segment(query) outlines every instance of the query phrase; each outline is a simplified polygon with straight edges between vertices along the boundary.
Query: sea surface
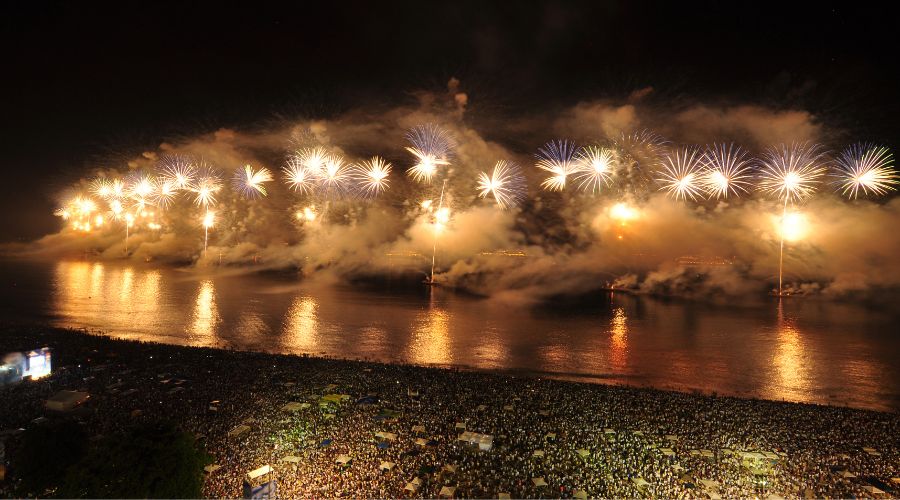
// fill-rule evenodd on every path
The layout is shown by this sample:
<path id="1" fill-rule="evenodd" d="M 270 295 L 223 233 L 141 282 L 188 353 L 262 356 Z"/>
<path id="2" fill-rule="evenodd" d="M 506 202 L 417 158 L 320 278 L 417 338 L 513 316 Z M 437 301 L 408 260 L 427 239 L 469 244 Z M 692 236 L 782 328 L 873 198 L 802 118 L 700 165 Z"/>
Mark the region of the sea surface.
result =
<path id="1" fill-rule="evenodd" d="M 525 304 L 467 295 L 447 289 L 401 282 L 360 285 L 316 283 L 292 273 L 252 273 L 218 269 L 210 271 L 82 260 L 56 261 L 24 261 L 0 259 L 0 320 L 19 323 L 36 322 L 87 329 L 112 336 L 177 344 L 384 361 L 528 373 L 557 378 L 856 407 L 900 412 L 900 310 L 895 307 L 879 307 L 814 298 L 756 298 L 748 302 L 713 303 L 604 292 L 580 297 Z M 0 352 L 4 345 L 0 328 Z"/>

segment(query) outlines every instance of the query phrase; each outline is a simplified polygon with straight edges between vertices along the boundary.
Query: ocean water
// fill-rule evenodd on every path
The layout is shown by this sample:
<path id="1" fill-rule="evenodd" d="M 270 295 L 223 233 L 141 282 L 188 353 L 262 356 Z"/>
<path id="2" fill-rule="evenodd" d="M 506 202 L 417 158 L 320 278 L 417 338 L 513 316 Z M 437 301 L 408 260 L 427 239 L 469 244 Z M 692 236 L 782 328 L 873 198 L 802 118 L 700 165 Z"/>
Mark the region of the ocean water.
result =
<path id="1" fill-rule="evenodd" d="M 210 272 L 86 260 L 50 261 L 0 260 L 0 317 L 9 322 L 40 322 L 67 327 L 85 328 L 113 336 L 178 344 L 470 368 L 519 372 L 565 379 L 622 384 L 893 411 L 900 410 L 900 314 L 897 309 L 813 298 L 757 298 L 749 303 L 714 304 L 607 292 L 534 304 L 521 304 L 467 295 L 441 288 L 386 282 L 361 286 L 315 283 L 290 273 L 251 273 L 219 270 Z"/>

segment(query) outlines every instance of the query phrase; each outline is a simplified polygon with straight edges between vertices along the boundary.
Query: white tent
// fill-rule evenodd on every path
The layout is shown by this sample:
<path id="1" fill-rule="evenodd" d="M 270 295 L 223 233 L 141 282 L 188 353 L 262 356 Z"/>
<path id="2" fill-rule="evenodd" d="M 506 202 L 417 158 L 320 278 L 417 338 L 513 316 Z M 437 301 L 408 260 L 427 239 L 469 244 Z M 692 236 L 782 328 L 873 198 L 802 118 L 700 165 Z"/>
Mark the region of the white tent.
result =
<path id="1" fill-rule="evenodd" d="M 535 487 L 541 487 L 549 485 L 545 482 L 545 481 L 543 477 L 535 477 L 531 479 Z"/>
<path id="2" fill-rule="evenodd" d="M 282 407 L 280 411 L 289 412 L 295 412 L 305 408 L 307 408 L 311 405 L 308 403 L 294 402 L 290 402 Z"/>
<path id="3" fill-rule="evenodd" d="M 675 455 L 674 451 L 672 449 L 668 448 L 660 448 L 660 452 L 665 456 L 670 457 L 674 457 Z"/>
<path id="4" fill-rule="evenodd" d="M 283 462 L 295 463 L 299 463 L 301 460 L 298 456 L 289 455 L 284 457 L 280 460 Z"/>
<path id="5" fill-rule="evenodd" d="M 383 440 L 393 441 L 397 439 L 397 434 L 388 432 L 380 431 L 375 434 L 376 439 L 377 438 Z"/>
<path id="6" fill-rule="evenodd" d="M 491 450 L 493 445 L 493 435 L 481 434 L 467 431 L 460 434 L 458 440 L 478 446 L 480 450 Z"/>
<path id="7" fill-rule="evenodd" d="M 577 455 L 581 456 L 583 458 L 588 457 L 590 453 L 589 450 L 585 449 L 579 449 L 575 451 L 579 454 Z"/>
<path id="8" fill-rule="evenodd" d="M 537 458 L 544 457 L 545 453 L 543 450 L 535 450 L 533 453 L 533 457 L 539 457 Z"/>
<path id="9" fill-rule="evenodd" d="M 454 496 L 456 489 L 456 487 L 448 486 L 443 486 L 439 492 L 439 496 L 444 497 L 450 498 Z"/>
<path id="10" fill-rule="evenodd" d="M 228 437 L 237 437 L 242 435 L 250 431 L 251 427 L 244 425 L 239 425 L 228 432 Z"/>
<path id="11" fill-rule="evenodd" d="M 442 470 L 451 473 L 455 473 L 457 469 L 456 465 L 449 464 L 442 466 Z"/>
<path id="12" fill-rule="evenodd" d="M 247 478 L 252 480 L 269 473 L 272 472 L 272 467 L 267 464 L 256 469 L 252 470 L 247 473 Z"/>
<path id="13" fill-rule="evenodd" d="M 216 464 L 212 464 L 204 467 L 204 471 L 207 473 L 212 473 L 221 468 L 223 466 Z"/>
<path id="14" fill-rule="evenodd" d="M 422 425 L 416 425 L 412 427 L 412 431 L 418 433 L 425 433 L 425 427 Z"/>
<path id="15" fill-rule="evenodd" d="M 338 456 L 336 460 L 335 461 L 336 463 L 341 465 L 345 465 L 351 462 L 353 458 L 345 454 L 341 454 L 343 455 Z"/>
<path id="16" fill-rule="evenodd" d="M 45 402 L 45 407 L 49 410 L 65 412 L 71 410 L 87 401 L 90 397 L 89 393 L 85 392 L 63 390 L 56 393 Z"/>
<path id="17" fill-rule="evenodd" d="M 468 425 L 464 422 L 457 422 L 455 425 L 455 429 L 460 429 L 464 430 L 468 427 L 465 426 Z"/>
<path id="18" fill-rule="evenodd" d="M 574 498 L 582 500 L 587 500 L 588 497 L 587 493 L 583 490 L 576 490 L 573 495 Z"/>
<path id="19" fill-rule="evenodd" d="M 380 465 L 379 466 L 379 470 L 385 471 L 389 471 L 393 469 L 395 465 L 395 463 L 386 461 L 382 461 Z"/>
<path id="20" fill-rule="evenodd" d="M 408 491 L 415 492 L 420 488 L 422 481 L 419 477 L 416 477 L 405 485 L 404 489 Z"/>
<path id="21" fill-rule="evenodd" d="M 642 490 L 646 488 L 649 484 L 647 481 L 642 478 L 638 477 L 639 478 L 633 478 L 632 481 L 637 489 Z"/>

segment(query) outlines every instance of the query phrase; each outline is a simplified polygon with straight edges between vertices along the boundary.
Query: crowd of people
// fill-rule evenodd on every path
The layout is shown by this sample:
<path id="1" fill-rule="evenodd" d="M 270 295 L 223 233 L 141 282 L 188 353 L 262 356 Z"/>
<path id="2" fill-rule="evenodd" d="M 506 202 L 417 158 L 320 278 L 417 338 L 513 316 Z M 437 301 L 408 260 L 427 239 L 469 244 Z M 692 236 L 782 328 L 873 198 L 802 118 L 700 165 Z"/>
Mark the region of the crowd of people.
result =
<path id="1" fill-rule="evenodd" d="M 503 498 L 608 497 L 871 497 L 900 495 L 900 415 L 836 407 L 710 396 L 628 387 L 588 384 L 488 373 L 140 343 L 59 330 L 19 327 L 0 333 L 10 350 L 49 346 L 53 354 L 53 373 L 47 378 L 0 388 L 0 431 L 31 426 L 35 418 L 48 414 L 42 403 L 61 389 L 87 391 L 92 397 L 77 414 L 94 436 L 115 432 L 142 420 L 170 419 L 199 438 L 214 461 L 205 474 L 204 493 L 210 497 L 239 497 L 248 471 L 270 464 L 272 471 L 253 480 L 257 483 L 274 479 L 278 496 L 289 498 L 351 497 L 355 498 L 458 497 Z M 491 436 L 470 442 L 459 440 L 464 432 Z"/>

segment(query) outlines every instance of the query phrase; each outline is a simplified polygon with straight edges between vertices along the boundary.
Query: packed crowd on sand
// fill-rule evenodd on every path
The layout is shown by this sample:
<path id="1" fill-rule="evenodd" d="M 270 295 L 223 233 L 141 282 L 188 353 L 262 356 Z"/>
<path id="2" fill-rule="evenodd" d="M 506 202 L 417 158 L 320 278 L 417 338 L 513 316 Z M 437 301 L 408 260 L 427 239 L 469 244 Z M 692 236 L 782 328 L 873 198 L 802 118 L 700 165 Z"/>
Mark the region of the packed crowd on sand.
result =
<path id="1" fill-rule="evenodd" d="M 86 407 L 65 418 L 81 418 L 93 435 L 104 435 L 143 420 L 170 419 L 199 437 L 214 462 L 207 468 L 204 491 L 210 497 L 240 497 L 247 472 L 269 464 L 273 470 L 255 481 L 275 479 L 279 496 L 296 498 L 475 497 L 547 498 L 552 497 L 729 497 L 762 496 L 867 497 L 900 494 L 900 415 L 842 408 L 762 401 L 439 369 L 128 342 L 73 332 L 36 328 L 15 328 L 0 333 L 9 350 L 47 345 L 53 349 L 54 369 L 50 377 L 0 388 L 0 431 L 37 425 L 32 420 L 48 414 L 43 401 L 61 389 L 90 392 Z"/>

